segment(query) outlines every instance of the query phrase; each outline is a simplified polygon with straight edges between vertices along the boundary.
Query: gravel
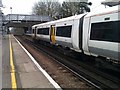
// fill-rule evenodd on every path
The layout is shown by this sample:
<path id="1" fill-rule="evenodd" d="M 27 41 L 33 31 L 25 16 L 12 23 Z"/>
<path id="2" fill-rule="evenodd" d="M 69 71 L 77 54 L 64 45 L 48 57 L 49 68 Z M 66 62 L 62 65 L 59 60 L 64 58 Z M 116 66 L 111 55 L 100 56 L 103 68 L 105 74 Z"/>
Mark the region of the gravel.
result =
<path id="1" fill-rule="evenodd" d="M 40 65 L 56 82 L 63 88 L 66 89 L 77 89 L 84 90 L 82 89 L 87 90 L 91 90 L 95 89 L 95 88 L 89 85 L 85 82 L 77 77 L 70 71 L 62 65 L 55 61 L 54 58 L 53 58 L 46 54 L 41 51 L 41 52 L 36 49 L 30 45 L 26 44 L 28 43 L 22 42 L 27 50 L 30 52 Z"/>

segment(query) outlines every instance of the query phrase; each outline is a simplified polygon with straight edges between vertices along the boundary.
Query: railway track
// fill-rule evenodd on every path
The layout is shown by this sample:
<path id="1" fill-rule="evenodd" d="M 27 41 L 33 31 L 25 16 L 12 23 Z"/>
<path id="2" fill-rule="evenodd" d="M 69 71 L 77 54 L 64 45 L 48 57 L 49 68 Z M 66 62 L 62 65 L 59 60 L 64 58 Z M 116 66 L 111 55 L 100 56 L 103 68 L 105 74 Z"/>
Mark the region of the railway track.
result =
<path id="1" fill-rule="evenodd" d="M 49 56 L 53 57 L 55 61 L 63 65 L 68 69 L 73 73 L 74 73 L 74 75 L 80 79 L 84 80 L 86 82 L 90 85 L 95 87 L 97 89 L 119 89 L 120 87 L 119 82 L 120 84 L 120 81 L 116 78 L 109 75 L 105 73 L 100 71 L 92 66 L 89 65 L 84 63 L 84 62 L 79 61 L 81 60 L 76 60 L 72 58 L 68 57 L 68 56 L 58 52 L 60 50 L 56 47 L 50 46 L 49 48 L 49 44 L 47 48 L 45 45 L 38 44 L 36 44 L 30 39 L 32 38 L 26 37 L 19 37 L 19 38 L 17 37 L 22 44 L 23 44 L 23 41 L 30 45 L 31 45 L 37 49 L 43 52 L 43 53 L 47 53 Z M 61 53 L 61 50 L 60 51 Z"/>

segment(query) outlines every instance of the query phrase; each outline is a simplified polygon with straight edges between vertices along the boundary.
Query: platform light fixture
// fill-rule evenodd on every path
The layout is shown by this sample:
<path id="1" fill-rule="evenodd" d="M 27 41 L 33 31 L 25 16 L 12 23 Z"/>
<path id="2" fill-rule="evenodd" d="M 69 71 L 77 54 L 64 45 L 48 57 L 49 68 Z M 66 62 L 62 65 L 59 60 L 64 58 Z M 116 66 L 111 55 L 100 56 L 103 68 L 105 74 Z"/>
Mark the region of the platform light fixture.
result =
<path id="1" fill-rule="evenodd" d="M 11 15 L 12 13 L 12 7 L 10 7 Z"/>

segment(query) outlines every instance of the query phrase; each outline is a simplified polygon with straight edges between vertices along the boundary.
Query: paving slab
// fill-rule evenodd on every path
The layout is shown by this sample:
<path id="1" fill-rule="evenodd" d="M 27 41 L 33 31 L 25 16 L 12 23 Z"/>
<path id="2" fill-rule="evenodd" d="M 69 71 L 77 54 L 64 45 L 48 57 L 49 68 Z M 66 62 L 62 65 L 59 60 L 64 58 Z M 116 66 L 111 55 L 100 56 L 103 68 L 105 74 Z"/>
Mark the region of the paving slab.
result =
<path id="1" fill-rule="evenodd" d="M 11 41 L 12 39 L 12 43 L 14 58 L 15 66 L 16 70 L 15 70 L 17 74 L 18 72 L 20 82 L 21 84 L 21 88 L 46 88 L 55 89 L 54 87 L 44 75 L 35 65 L 31 60 L 29 57 L 20 46 L 13 37 L 14 36 L 10 36 Z"/>
<path id="2" fill-rule="evenodd" d="M 10 61 L 9 57 L 10 53 L 9 52 L 9 39 L 8 35 L 4 35 L 6 36 L 2 37 L 2 50 L 1 48 L 2 52 L 2 59 L 1 58 L 0 60 L 2 60 L 2 84 L 2 88 L 11 88 L 11 84 L 10 71 L 10 63 L 9 59 Z"/>

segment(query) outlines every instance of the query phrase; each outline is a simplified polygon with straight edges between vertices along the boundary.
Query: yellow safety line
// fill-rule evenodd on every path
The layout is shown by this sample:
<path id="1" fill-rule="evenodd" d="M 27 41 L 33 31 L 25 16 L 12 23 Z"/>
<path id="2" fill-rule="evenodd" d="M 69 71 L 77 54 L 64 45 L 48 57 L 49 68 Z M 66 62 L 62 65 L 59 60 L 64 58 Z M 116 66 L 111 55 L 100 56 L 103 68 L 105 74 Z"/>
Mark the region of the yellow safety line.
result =
<path id="1" fill-rule="evenodd" d="M 11 44 L 11 40 L 9 39 L 9 44 L 10 44 L 10 67 L 12 68 L 10 70 L 11 71 L 11 85 L 12 85 L 12 90 L 16 90 L 17 87 L 17 84 L 16 84 L 16 78 L 15 78 L 15 68 L 14 68 L 14 64 L 13 64 L 13 53 L 12 53 L 12 44 Z M 10 38 L 10 37 L 9 37 Z"/>

